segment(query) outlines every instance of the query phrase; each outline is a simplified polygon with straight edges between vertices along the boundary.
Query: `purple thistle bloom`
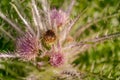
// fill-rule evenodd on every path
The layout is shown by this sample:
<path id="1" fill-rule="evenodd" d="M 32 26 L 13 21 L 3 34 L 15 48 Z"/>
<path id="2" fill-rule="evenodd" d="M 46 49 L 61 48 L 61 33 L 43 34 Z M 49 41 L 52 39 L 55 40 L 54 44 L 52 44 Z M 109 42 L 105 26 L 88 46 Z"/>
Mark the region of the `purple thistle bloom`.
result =
<path id="1" fill-rule="evenodd" d="M 17 38 L 17 43 L 16 48 L 18 49 L 16 49 L 18 54 L 19 54 L 21 58 L 28 60 L 35 59 L 35 58 L 37 55 L 39 51 L 38 41 L 36 37 L 32 36 L 30 33 L 26 33 L 22 38 L 21 36 L 18 40 Z"/>
<path id="2" fill-rule="evenodd" d="M 59 27 L 65 24 L 68 18 L 67 14 L 61 10 L 58 10 L 55 9 L 51 10 L 50 16 L 52 27 L 54 25 L 58 27 Z"/>
<path id="3" fill-rule="evenodd" d="M 64 65 L 65 58 L 64 60 L 64 55 L 62 53 L 58 52 L 56 52 L 52 53 L 52 55 L 50 57 L 50 64 L 53 66 L 58 67 L 62 65 L 63 63 Z"/>

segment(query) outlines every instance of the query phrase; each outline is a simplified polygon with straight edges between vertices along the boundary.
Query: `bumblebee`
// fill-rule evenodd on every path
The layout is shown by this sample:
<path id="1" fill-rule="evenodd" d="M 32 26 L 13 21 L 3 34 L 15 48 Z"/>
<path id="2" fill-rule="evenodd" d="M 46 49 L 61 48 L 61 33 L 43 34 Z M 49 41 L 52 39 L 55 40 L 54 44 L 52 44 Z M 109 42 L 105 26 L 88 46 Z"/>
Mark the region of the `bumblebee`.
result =
<path id="1" fill-rule="evenodd" d="M 55 42 L 56 40 L 56 35 L 54 31 L 52 30 L 47 30 L 44 35 L 43 38 L 43 39 L 45 42 L 46 43 L 50 44 Z"/>

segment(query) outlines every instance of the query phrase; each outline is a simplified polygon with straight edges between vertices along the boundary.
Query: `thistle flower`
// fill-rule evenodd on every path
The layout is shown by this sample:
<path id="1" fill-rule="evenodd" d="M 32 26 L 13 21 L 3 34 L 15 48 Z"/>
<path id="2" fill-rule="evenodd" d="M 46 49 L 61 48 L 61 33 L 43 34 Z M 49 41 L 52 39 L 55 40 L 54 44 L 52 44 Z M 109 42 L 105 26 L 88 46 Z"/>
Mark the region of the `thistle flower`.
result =
<path id="1" fill-rule="evenodd" d="M 63 54 L 59 52 L 55 52 L 51 54 L 53 55 L 50 56 L 50 64 L 53 66 L 58 67 L 64 64 L 65 60 L 65 58 Z"/>
<path id="2" fill-rule="evenodd" d="M 16 51 L 21 58 L 28 60 L 35 59 L 37 56 L 39 52 L 39 48 L 38 39 L 34 36 L 29 33 L 26 33 L 25 35 L 17 39 L 16 46 Z"/>
<path id="3" fill-rule="evenodd" d="M 68 19 L 67 13 L 63 12 L 65 11 L 60 10 L 52 9 L 50 13 L 50 17 L 52 26 L 54 26 L 54 25 L 58 27 L 62 26 L 62 25 L 66 24 L 66 23 Z"/>

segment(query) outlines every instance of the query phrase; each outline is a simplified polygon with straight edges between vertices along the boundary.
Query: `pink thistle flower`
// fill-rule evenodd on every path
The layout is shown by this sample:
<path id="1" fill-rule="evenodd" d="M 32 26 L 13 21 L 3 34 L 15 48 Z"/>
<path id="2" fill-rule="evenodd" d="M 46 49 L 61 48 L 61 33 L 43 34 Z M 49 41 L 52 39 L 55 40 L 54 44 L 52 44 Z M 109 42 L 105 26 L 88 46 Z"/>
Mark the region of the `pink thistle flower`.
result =
<path id="1" fill-rule="evenodd" d="M 50 57 L 50 64 L 53 66 L 58 67 L 62 65 L 62 63 L 63 65 L 65 61 L 64 56 L 62 53 L 58 52 L 56 52 L 52 53 L 52 55 Z"/>
<path id="2" fill-rule="evenodd" d="M 17 45 L 16 46 L 17 50 L 16 48 L 17 52 L 21 58 L 28 60 L 35 59 L 35 58 L 39 52 L 39 49 L 38 40 L 34 35 L 33 37 L 30 33 L 26 33 L 22 38 L 21 36 L 18 40 L 17 38 Z"/>
<path id="3" fill-rule="evenodd" d="M 51 11 L 50 16 L 51 22 L 51 24 L 56 26 L 59 27 L 65 24 L 66 24 L 66 22 L 68 18 L 67 14 L 61 10 L 59 10 L 54 9 L 52 10 Z"/>

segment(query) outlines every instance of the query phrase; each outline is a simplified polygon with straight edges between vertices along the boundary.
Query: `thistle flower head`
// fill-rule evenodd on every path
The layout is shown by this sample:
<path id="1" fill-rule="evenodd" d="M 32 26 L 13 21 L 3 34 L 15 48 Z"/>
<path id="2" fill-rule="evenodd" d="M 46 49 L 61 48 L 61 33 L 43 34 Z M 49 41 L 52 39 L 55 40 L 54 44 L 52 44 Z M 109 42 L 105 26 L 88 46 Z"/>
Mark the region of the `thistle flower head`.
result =
<path id="1" fill-rule="evenodd" d="M 64 55 L 62 53 L 58 52 L 56 52 L 52 53 L 52 55 L 50 57 L 50 64 L 53 66 L 58 67 L 62 65 L 63 63 L 64 65 L 65 60 Z"/>
<path id="2" fill-rule="evenodd" d="M 57 25 L 55 26 L 59 27 L 66 23 L 66 22 L 68 18 L 67 14 L 61 10 L 58 10 L 54 9 L 52 10 L 51 11 L 50 16 L 52 25 Z"/>
<path id="3" fill-rule="evenodd" d="M 35 59 L 35 58 L 37 55 L 39 51 L 38 44 L 38 39 L 30 34 L 31 33 L 26 33 L 26 34 L 18 39 L 17 38 L 17 43 L 16 48 L 18 49 L 16 49 L 18 54 L 19 54 L 21 58 L 23 58 L 27 60 Z"/>

